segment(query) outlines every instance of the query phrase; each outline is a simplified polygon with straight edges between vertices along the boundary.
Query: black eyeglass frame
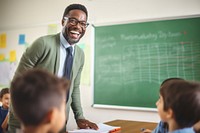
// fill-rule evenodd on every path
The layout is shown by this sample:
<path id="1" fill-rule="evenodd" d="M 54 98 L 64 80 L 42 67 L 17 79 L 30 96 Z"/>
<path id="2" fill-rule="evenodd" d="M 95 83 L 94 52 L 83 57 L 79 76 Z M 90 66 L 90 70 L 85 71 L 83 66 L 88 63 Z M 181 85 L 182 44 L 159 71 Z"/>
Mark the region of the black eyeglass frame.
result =
<path id="1" fill-rule="evenodd" d="M 65 17 L 64 18 L 66 21 L 67 19 L 69 24 L 70 23 L 72 25 L 77 25 L 79 23 L 82 28 L 87 28 L 89 25 L 89 23 L 85 21 L 80 21 L 75 18 Z M 72 20 L 73 20 L 73 21 L 72 22 Z"/>

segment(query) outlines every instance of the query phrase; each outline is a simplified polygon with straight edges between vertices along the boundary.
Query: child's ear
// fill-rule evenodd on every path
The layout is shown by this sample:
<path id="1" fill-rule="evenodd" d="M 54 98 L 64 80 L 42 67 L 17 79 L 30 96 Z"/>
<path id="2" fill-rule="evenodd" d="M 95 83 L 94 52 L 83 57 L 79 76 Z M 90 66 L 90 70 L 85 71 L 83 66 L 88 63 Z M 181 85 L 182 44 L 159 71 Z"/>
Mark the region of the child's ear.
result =
<path id="1" fill-rule="evenodd" d="M 55 120 L 57 113 L 58 113 L 56 108 L 53 108 L 49 111 L 48 112 L 46 116 L 45 121 L 47 123 L 52 123 L 53 120 Z"/>
<path id="2" fill-rule="evenodd" d="M 170 107 L 166 112 L 166 116 L 168 119 L 173 118 L 173 111 Z"/>

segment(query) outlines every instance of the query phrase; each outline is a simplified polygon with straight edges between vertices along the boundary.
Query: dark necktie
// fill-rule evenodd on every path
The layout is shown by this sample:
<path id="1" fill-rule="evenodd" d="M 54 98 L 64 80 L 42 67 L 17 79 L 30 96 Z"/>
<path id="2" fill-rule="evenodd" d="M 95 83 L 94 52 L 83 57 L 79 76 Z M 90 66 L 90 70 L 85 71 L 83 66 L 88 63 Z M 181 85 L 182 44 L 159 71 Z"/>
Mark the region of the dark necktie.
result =
<path id="1" fill-rule="evenodd" d="M 72 51 L 73 50 L 71 46 L 67 48 L 66 47 L 67 55 L 65 62 L 65 64 L 64 77 L 66 77 L 69 81 L 70 79 L 70 75 L 72 67 L 73 60 Z"/>
<path id="2" fill-rule="evenodd" d="M 72 67 L 73 61 L 72 50 L 73 50 L 71 46 L 67 48 L 66 47 L 66 52 L 67 54 L 65 62 L 65 66 L 64 73 L 63 77 L 66 77 L 69 81 L 70 79 L 70 75 Z M 70 89 L 69 90 L 67 93 L 66 97 L 66 101 L 68 101 L 69 97 Z"/>

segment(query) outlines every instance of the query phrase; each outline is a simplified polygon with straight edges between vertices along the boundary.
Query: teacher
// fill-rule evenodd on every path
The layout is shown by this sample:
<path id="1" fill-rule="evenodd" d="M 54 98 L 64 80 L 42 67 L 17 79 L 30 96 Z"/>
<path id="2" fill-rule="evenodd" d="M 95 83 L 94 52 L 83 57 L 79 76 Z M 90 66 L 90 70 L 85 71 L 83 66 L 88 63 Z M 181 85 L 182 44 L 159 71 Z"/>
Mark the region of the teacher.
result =
<path id="1" fill-rule="evenodd" d="M 71 81 L 71 83 L 68 98 L 67 96 L 68 101 L 66 104 L 66 114 L 68 119 L 70 106 L 72 108 L 76 122 L 79 128 L 87 128 L 98 129 L 97 125 L 84 118 L 80 98 L 80 90 L 79 86 L 80 86 L 81 73 L 83 68 L 84 62 L 84 52 L 80 47 L 76 45 L 79 41 L 84 35 L 87 27 L 89 25 L 87 21 L 88 17 L 88 13 L 86 7 L 80 4 L 72 4 L 65 8 L 61 23 L 63 27 L 61 32 L 55 35 L 49 35 L 41 37 L 34 41 L 32 45 L 25 51 L 21 59 L 15 74 L 14 79 L 18 75 L 25 71 L 29 69 L 37 68 L 44 69 L 60 77 L 65 77 Z M 20 123 L 17 118 L 16 118 L 12 109 L 10 109 L 9 122 L 9 133 L 16 133 L 16 129 L 20 129 Z M 67 132 L 64 127 L 62 133 Z"/>

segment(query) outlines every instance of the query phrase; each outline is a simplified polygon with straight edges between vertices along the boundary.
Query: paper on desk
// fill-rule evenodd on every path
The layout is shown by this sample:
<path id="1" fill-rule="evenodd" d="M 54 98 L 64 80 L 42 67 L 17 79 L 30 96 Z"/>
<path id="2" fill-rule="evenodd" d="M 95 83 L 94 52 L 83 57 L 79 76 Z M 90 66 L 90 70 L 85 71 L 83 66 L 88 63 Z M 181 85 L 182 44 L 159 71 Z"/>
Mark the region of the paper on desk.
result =
<path id="1" fill-rule="evenodd" d="M 96 125 L 100 128 L 98 130 L 88 129 L 77 129 L 79 130 L 68 131 L 68 133 L 110 133 L 108 132 L 114 129 L 120 128 L 121 127 L 107 125 L 107 124 L 100 123 Z"/>

